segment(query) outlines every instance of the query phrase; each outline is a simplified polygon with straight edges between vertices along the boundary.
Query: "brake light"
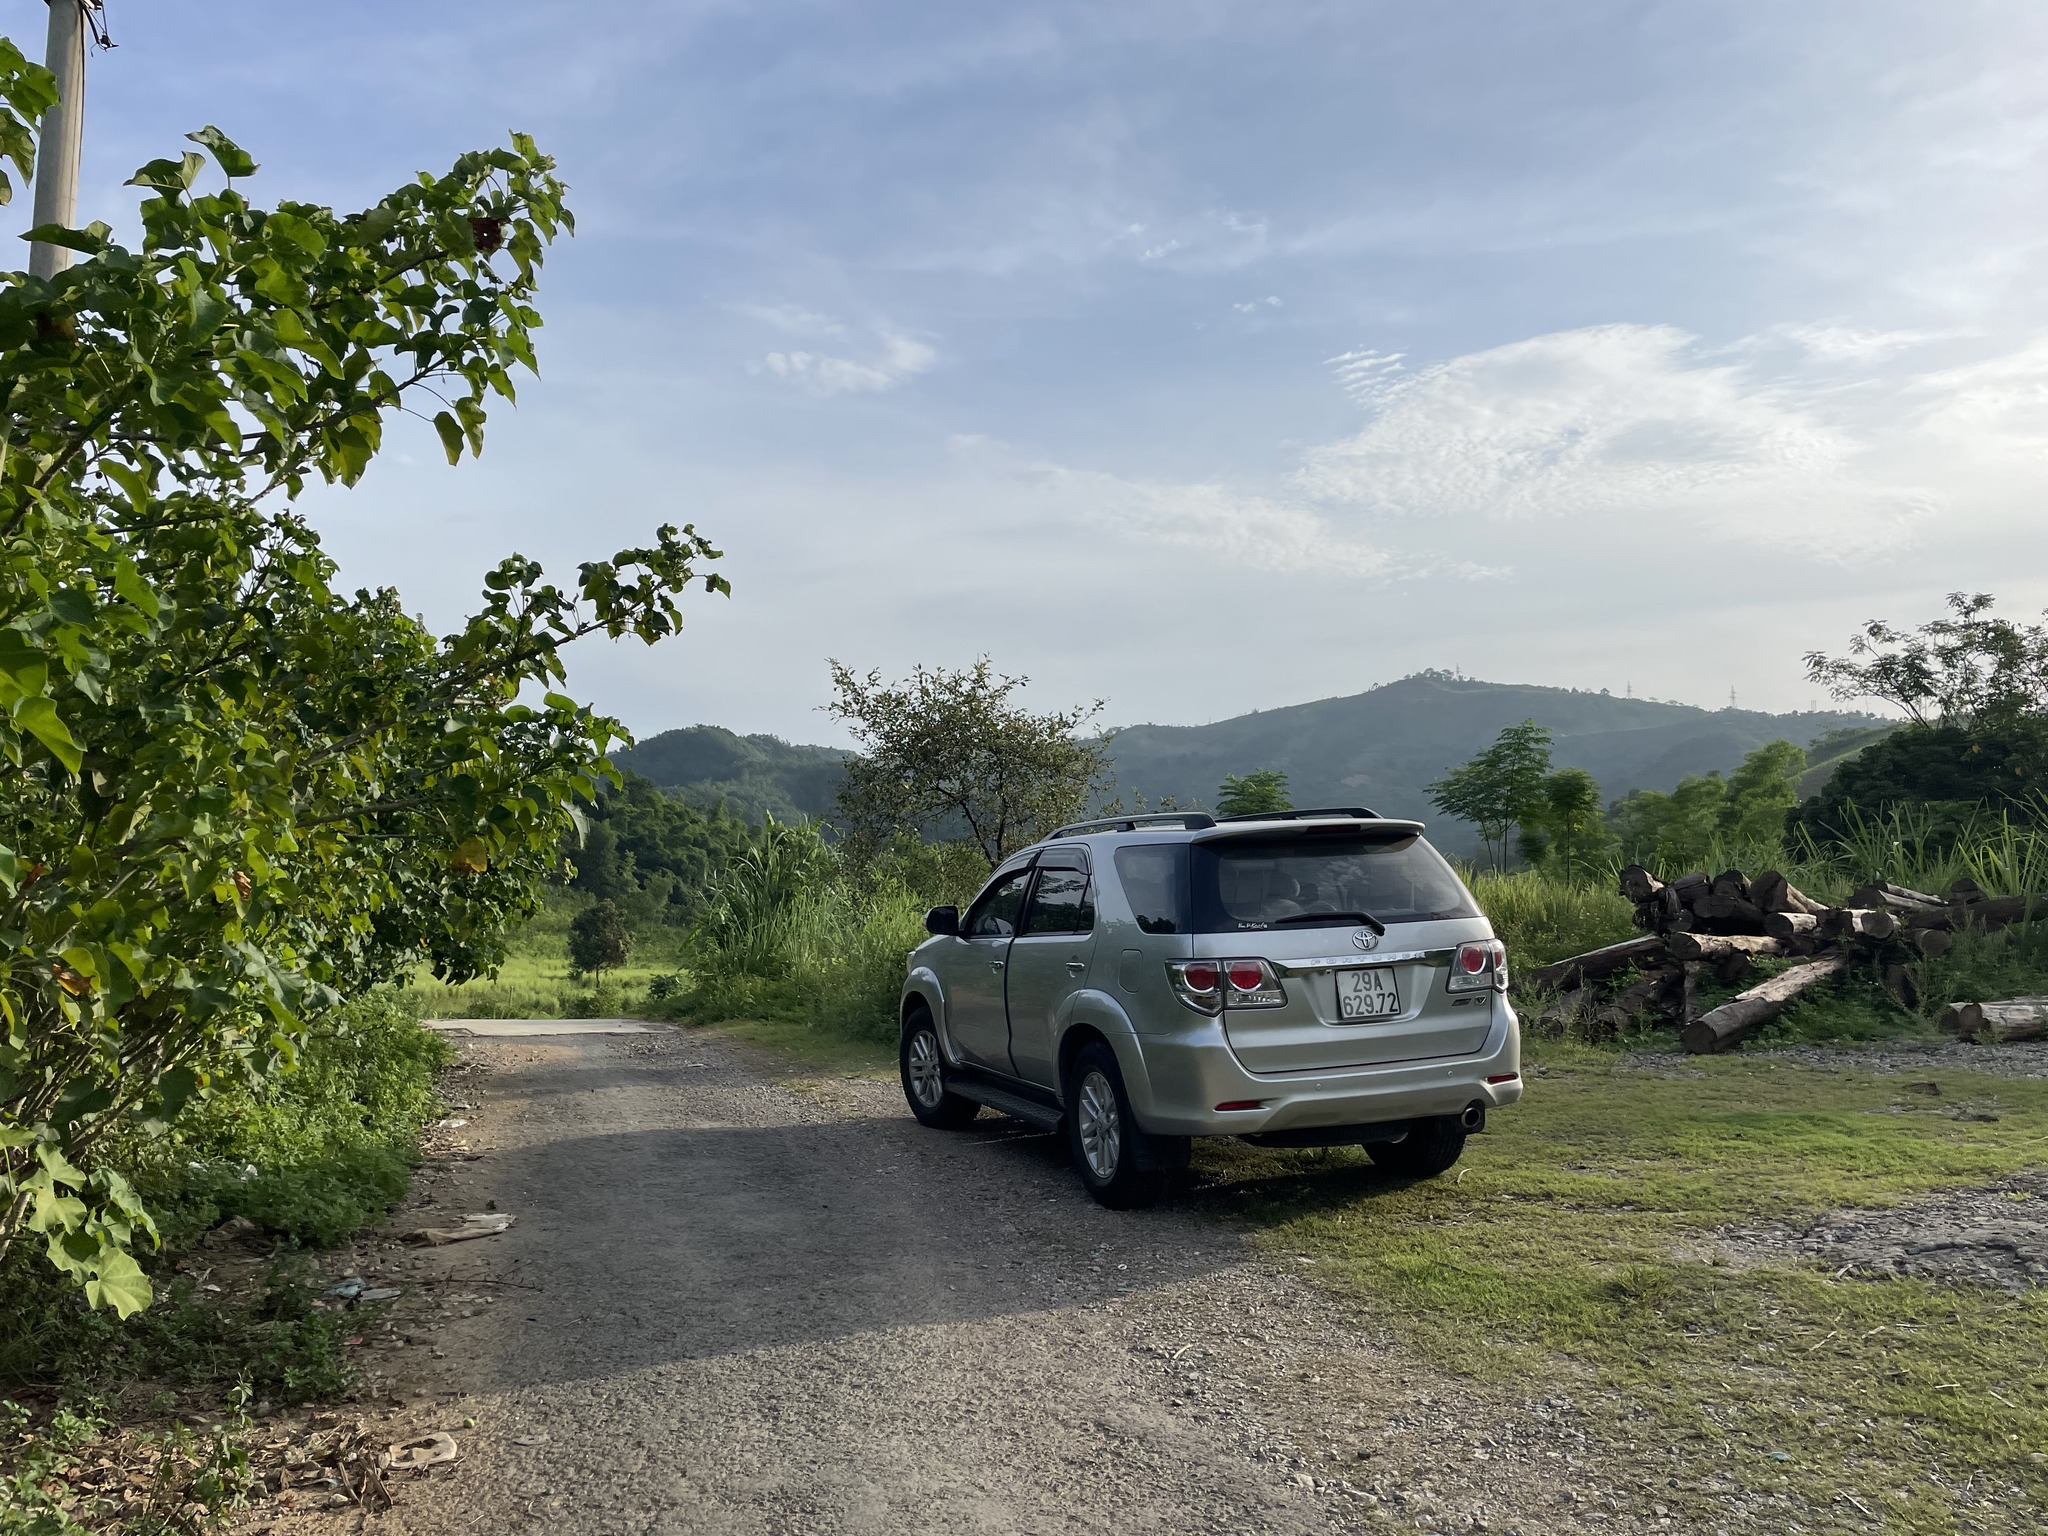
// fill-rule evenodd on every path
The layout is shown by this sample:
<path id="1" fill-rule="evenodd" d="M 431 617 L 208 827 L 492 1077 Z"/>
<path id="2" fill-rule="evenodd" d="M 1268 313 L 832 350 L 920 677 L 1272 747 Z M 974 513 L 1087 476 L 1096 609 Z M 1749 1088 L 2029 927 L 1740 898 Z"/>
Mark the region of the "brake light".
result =
<path id="1" fill-rule="evenodd" d="M 1175 994 L 1183 1004 L 1203 1014 L 1214 1015 L 1221 1011 L 1222 1003 L 1222 970 L 1214 960 L 1168 962 L 1167 969 Z"/>
<path id="2" fill-rule="evenodd" d="M 1447 985 L 1449 992 L 1465 992 L 1488 990 L 1505 991 L 1507 986 L 1505 946 L 1498 940 L 1470 942 L 1460 945 L 1454 957 Z"/>
<path id="3" fill-rule="evenodd" d="M 1234 958 L 1218 960 L 1169 961 L 1168 970 L 1176 994 L 1184 1004 L 1204 1014 L 1215 1015 L 1225 1006 L 1246 1009 L 1284 1007 L 1287 994 L 1273 968 L 1262 958 Z"/>
<path id="4" fill-rule="evenodd" d="M 1225 1004 L 1232 1008 L 1271 1008 L 1285 1006 L 1286 994 L 1277 976 L 1263 959 L 1246 958 L 1229 960 L 1223 963 L 1229 986 Z"/>

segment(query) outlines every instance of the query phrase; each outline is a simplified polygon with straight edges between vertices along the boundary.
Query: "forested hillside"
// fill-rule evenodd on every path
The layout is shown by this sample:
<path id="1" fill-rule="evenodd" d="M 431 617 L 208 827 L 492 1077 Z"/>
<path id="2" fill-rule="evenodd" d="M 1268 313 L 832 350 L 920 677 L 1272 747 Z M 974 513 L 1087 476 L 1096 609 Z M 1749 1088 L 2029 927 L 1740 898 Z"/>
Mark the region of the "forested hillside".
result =
<path id="1" fill-rule="evenodd" d="M 1433 818 L 1425 786 L 1490 742 L 1504 726 L 1531 718 L 1554 733 L 1554 764 L 1591 771 L 1609 800 L 1637 789 L 1671 790 L 1685 776 L 1732 770 L 1748 752 L 1779 738 L 1804 746 L 1837 734 L 1841 744 L 1816 756 L 1832 766 L 1882 733 L 1889 723 L 1867 714 L 1830 710 L 1779 715 L 1734 709 L 1717 710 L 1575 690 L 1482 682 L 1429 671 L 1359 694 L 1248 714 L 1200 726 L 1133 725 L 1115 731 L 1111 749 L 1119 794 L 1213 806 L 1223 777 L 1267 768 L 1284 771 L 1295 804 L 1364 804 L 1385 813 Z M 621 766 L 703 807 L 724 802 L 732 812 L 757 822 L 765 809 L 781 819 L 830 817 L 845 755 L 838 749 L 790 744 L 769 735 L 742 736 L 712 725 L 663 732 L 616 756 Z"/>
<path id="2" fill-rule="evenodd" d="M 1804 746 L 1830 732 L 1883 724 L 1873 716 L 1834 710 L 1777 715 L 1754 711 L 1709 709 L 1574 690 L 1482 682 L 1427 671 L 1357 695 L 1250 714 L 1198 727 L 1139 725 L 1118 730 L 1113 746 L 1119 783 L 1124 792 L 1210 804 L 1224 775 L 1268 767 L 1285 771 L 1295 804 L 1363 804 L 1387 814 L 1430 816 L 1426 785 L 1481 748 L 1506 726 L 1531 718 L 1554 733 L 1553 762 L 1590 771 L 1610 800 L 1638 788 L 1669 790 L 1684 776 L 1732 770 L 1747 752 L 1781 737 Z"/>
<path id="3" fill-rule="evenodd" d="M 766 812 L 784 821 L 831 816 L 847 753 L 837 748 L 794 745 L 770 735 L 741 736 L 718 726 L 699 725 L 662 732 L 613 755 L 617 765 L 702 808 L 724 806 L 732 813 L 758 823 Z"/>

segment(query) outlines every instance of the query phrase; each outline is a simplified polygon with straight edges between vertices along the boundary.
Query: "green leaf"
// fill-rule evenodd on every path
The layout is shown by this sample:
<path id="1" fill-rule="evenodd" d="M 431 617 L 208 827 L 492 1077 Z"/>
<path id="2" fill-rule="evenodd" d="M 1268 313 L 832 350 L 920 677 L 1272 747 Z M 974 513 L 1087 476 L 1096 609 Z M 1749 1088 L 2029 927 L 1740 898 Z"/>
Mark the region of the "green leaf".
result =
<path id="1" fill-rule="evenodd" d="M 444 410 L 434 416 L 433 423 L 441 441 L 450 464 L 459 464 L 464 444 L 464 431 L 451 412 Z"/>
<path id="2" fill-rule="evenodd" d="M 85 1283 L 85 1294 L 92 1307 L 110 1306 L 119 1318 L 124 1320 L 147 1308 L 153 1300 L 153 1292 L 149 1281 L 135 1260 L 126 1253 L 110 1248 L 96 1261 L 96 1274 Z"/>
<path id="3" fill-rule="evenodd" d="M 208 125 L 200 130 L 186 134 L 187 138 L 209 150 L 225 175 L 232 179 L 253 176 L 259 168 L 250 155 L 231 140 L 218 128 Z"/>
<path id="4" fill-rule="evenodd" d="M 16 701 L 9 712 L 16 726 L 33 736 L 69 771 L 76 774 L 82 766 L 82 750 L 50 700 L 43 697 L 26 697 Z"/>
<path id="5" fill-rule="evenodd" d="M 104 224 L 96 224 L 83 229 L 75 230 L 59 224 L 39 225 L 20 236 L 21 240 L 62 247 L 90 255 L 98 255 L 105 249 L 110 231 Z"/>

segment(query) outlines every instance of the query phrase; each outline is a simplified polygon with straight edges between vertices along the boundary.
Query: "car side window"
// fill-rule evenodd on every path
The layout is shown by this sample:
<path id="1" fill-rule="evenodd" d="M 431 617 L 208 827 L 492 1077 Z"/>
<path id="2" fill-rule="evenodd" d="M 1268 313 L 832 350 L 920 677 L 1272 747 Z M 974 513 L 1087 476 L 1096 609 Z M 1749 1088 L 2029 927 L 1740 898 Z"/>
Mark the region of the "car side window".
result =
<path id="1" fill-rule="evenodd" d="M 1084 933 L 1092 929 L 1094 917 L 1089 875 L 1086 871 L 1072 868 L 1041 868 L 1038 882 L 1032 894 L 1022 930 L 1023 935 Z"/>
<path id="2" fill-rule="evenodd" d="M 963 927 L 964 934 L 970 938 L 1010 937 L 1015 933 L 1031 871 L 1027 868 L 999 880 L 986 891 L 970 910 Z"/>
<path id="3" fill-rule="evenodd" d="M 1155 844 L 1126 846 L 1115 851 L 1116 871 L 1140 931 L 1153 934 L 1170 934 L 1188 931 L 1185 894 L 1187 888 L 1186 845 Z"/>

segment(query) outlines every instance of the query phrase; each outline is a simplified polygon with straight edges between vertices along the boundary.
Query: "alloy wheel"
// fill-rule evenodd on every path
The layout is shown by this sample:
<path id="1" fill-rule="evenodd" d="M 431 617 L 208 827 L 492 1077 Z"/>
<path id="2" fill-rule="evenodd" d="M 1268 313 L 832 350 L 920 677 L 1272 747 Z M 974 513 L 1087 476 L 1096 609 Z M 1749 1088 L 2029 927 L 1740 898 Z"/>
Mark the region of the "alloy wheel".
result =
<path id="1" fill-rule="evenodd" d="M 1121 1118 L 1114 1087 L 1100 1070 L 1090 1070 L 1080 1085 L 1077 1124 L 1082 1150 L 1090 1171 L 1097 1179 L 1106 1182 L 1117 1174 L 1121 1151 Z"/>
<path id="2" fill-rule="evenodd" d="M 945 1093 L 941 1060 L 935 1034 L 928 1028 L 915 1034 L 910 1042 L 908 1072 L 911 1090 L 920 1105 L 929 1110 L 937 1107 Z"/>

